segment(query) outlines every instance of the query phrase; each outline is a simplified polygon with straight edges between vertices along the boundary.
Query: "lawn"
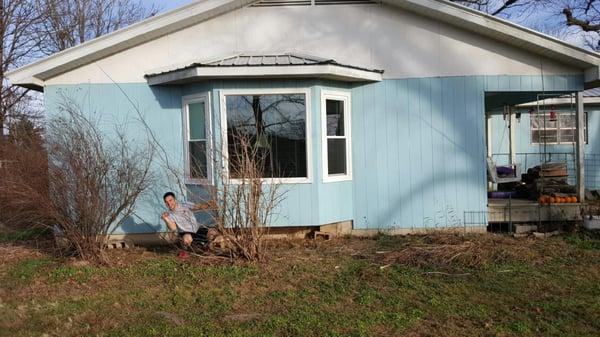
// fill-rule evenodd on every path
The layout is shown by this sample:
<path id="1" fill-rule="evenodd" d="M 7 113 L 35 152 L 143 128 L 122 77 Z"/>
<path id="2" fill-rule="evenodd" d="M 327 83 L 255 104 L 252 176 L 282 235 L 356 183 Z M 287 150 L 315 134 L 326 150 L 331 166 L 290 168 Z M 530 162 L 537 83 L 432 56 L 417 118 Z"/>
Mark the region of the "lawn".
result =
<path id="1" fill-rule="evenodd" d="M 599 336 L 600 326 L 600 237 L 587 233 L 576 233 L 547 239 L 515 239 L 498 235 L 436 235 L 399 237 L 381 236 L 371 239 L 341 238 L 330 241 L 280 241 L 273 243 L 267 261 L 260 263 L 245 263 L 216 258 L 191 256 L 185 260 L 178 259 L 174 250 L 135 249 L 111 251 L 111 266 L 97 266 L 70 259 L 57 258 L 46 249 L 35 248 L 32 241 L 0 240 L 0 336 L 374 336 Z"/>

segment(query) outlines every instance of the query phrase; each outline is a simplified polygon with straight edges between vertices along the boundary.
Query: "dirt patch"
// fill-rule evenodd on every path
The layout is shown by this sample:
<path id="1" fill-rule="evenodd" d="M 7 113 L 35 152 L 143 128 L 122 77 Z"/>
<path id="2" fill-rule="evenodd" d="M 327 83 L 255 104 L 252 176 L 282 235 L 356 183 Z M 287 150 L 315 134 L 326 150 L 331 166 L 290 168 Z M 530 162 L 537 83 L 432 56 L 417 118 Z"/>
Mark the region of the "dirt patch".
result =
<path id="1" fill-rule="evenodd" d="M 38 248 L 33 244 L 13 243 L 2 243 L 0 246 L 0 264 L 4 265 L 8 263 L 13 263 L 29 259 L 37 258 L 47 256 L 46 249 L 42 249 Z"/>
<path id="2" fill-rule="evenodd" d="M 181 326 L 185 324 L 184 323 L 183 319 L 182 319 L 176 315 L 175 314 L 163 311 L 158 311 L 160 312 L 155 313 L 159 316 L 163 318 L 169 322 L 177 326 Z"/>
<path id="3" fill-rule="evenodd" d="M 224 321 L 247 322 L 248 322 L 256 320 L 262 317 L 264 315 L 258 314 L 234 314 L 232 315 L 228 315 L 223 318 Z"/>

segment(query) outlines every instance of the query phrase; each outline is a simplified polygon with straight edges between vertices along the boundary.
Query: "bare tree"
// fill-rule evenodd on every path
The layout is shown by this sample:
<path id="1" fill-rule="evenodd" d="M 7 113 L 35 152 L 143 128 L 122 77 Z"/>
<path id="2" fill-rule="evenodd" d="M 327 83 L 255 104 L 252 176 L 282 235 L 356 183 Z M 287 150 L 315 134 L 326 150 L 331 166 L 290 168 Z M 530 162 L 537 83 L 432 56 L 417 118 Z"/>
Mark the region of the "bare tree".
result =
<path id="1" fill-rule="evenodd" d="M 540 4 L 549 1 L 539 0 L 449 0 L 478 10 L 494 16 L 501 16 L 509 18 L 512 17 L 519 17 L 530 11 Z"/>
<path id="2" fill-rule="evenodd" d="M 31 37 L 35 32 L 41 18 L 37 10 L 34 2 L 29 0 L 0 0 L 0 46 L 1 50 L 0 55 L 0 146 L 4 141 L 4 130 L 7 121 L 10 117 L 18 115 L 22 113 L 18 108 L 20 103 L 26 98 L 28 91 L 24 89 L 11 85 L 7 81 L 4 74 L 11 69 L 22 65 L 35 59 L 35 52 L 38 46 L 35 40 Z"/>
<path id="3" fill-rule="evenodd" d="M 136 0 L 36 0 L 39 11 L 45 14 L 44 20 L 38 31 L 40 39 L 40 48 L 43 53 L 49 55 L 74 46 L 125 27 L 153 15 L 158 12 L 158 8 L 154 6 L 147 7 L 142 1 Z"/>
<path id="4" fill-rule="evenodd" d="M 0 132 L 0 145 L 4 140 L 4 132 L 7 120 L 13 117 L 26 114 L 31 115 L 38 113 L 28 105 L 33 98 L 28 90 L 9 84 L 5 77 L 5 72 L 33 61 L 42 55 L 49 55 L 122 28 L 158 13 L 158 8 L 154 6 L 148 7 L 140 0 L 0 0 L 0 57 Z"/>
<path id="5" fill-rule="evenodd" d="M 479 10 L 491 15 L 502 17 L 521 24 L 563 40 L 589 48 L 596 51 L 600 51 L 600 0 L 450 0 L 457 3 Z"/>
<path id="6" fill-rule="evenodd" d="M 598 51 L 600 50 L 600 15 L 599 2 L 595 0 L 564 0 L 557 3 L 563 7 L 561 12 L 564 17 L 564 24 L 569 27 L 576 29 L 582 35 L 587 46 L 592 49 Z"/>

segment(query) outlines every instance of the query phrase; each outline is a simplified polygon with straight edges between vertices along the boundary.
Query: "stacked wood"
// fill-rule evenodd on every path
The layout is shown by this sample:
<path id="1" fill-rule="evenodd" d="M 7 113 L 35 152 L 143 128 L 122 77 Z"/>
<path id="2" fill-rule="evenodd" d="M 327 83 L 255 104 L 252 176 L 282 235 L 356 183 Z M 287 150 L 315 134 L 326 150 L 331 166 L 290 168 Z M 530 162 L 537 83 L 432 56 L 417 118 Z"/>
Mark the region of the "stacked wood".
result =
<path id="1" fill-rule="evenodd" d="M 566 163 L 547 163 L 545 164 L 539 165 L 529 169 L 527 173 L 530 177 L 530 179 L 534 180 L 540 178 L 554 178 L 552 179 L 563 178 L 565 181 L 568 176 L 567 165 Z"/>
<path id="2" fill-rule="evenodd" d="M 576 187 L 567 183 L 568 175 L 567 165 L 564 161 L 560 163 L 548 163 L 536 166 L 528 170 L 526 182 L 527 182 L 526 189 L 529 195 L 533 199 L 537 199 L 543 195 L 552 195 L 563 194 L 567 195 L 576 194 L 577 190 Z"/>

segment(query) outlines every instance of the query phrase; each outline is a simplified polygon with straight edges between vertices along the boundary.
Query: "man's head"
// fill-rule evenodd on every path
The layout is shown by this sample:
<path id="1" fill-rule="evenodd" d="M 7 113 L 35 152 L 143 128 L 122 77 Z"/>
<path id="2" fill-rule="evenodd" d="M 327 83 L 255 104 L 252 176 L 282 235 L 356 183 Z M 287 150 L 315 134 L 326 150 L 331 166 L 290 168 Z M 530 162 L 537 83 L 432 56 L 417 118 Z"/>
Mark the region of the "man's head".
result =
<path id="1" fill-rule="evenodd" d="M 168 192 L 164 194 L 163 199 L 165 203 L 169 210 L 174 211 L 177 206 L 177 201 L 173 192 Z"/>

